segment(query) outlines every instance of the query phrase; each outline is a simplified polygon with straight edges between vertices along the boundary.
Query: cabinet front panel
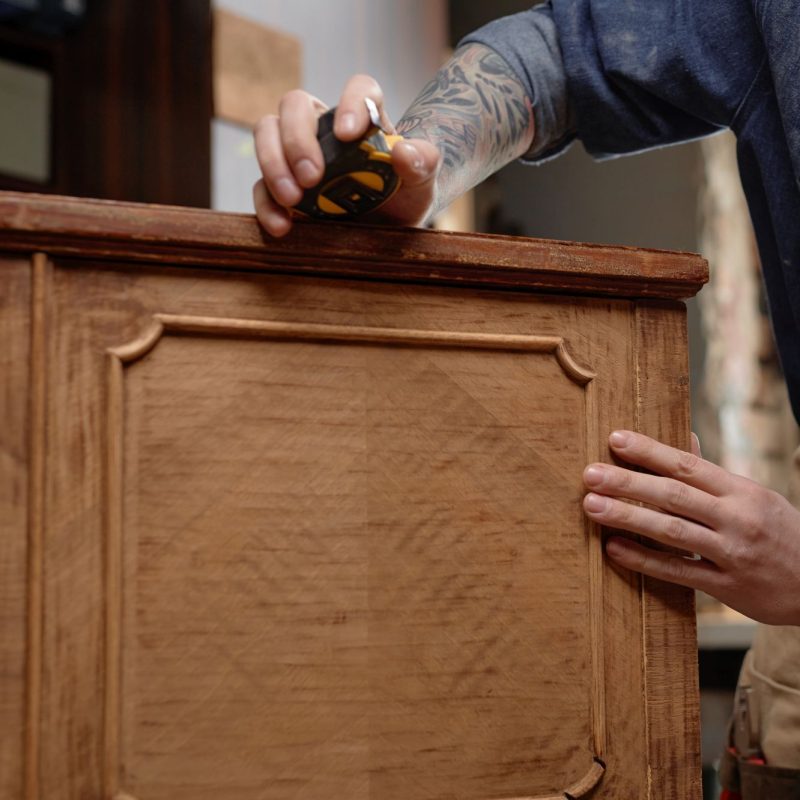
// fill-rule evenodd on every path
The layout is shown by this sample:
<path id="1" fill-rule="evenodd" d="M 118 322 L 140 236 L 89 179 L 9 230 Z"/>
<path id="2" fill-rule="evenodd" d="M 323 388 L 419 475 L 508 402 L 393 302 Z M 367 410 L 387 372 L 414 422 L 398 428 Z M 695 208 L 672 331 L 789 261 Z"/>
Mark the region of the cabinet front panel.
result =
<path id="1" fill-rule="evenodd" d="M 647 775 L 640 582 L 604 566 L 599 534 L 581 514 L 581 472 L 587 461 L 609 457 L 604 443 L 610 429 L 635 425 L 632 303 L 615 301 L 188 271 L 98 270 L 65 261 L 55 265 L 50 286 L 47 513 L 41 776 L 46 798 L 112 797 L 117 791 L 141 800 L 196 798 L 460 798 L 563 797 L 647 797 Z M 81 735 L 66 742 L 60 734 L 67 721 Z"/>

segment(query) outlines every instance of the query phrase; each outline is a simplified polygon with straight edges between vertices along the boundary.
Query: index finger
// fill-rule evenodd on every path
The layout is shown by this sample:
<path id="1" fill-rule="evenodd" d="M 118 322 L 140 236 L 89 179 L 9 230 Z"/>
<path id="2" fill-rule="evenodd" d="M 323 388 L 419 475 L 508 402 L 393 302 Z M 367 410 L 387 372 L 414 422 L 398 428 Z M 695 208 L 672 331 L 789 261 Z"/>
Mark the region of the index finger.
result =
<path id="1" fill-rule="evenodd" d="M 380 114 L 384 128 L 392 128 L 384 109 L 384 97 L 382 89 L 375 79 L 367 75 L 356 75 L 351 78 L 346 85 L 337 108 L 334 123 L 334 132 L 337 138 L 343 141 L 351 141 L 363 135 L 372 125 L 369 112 L 365 102 L 365 97 L 373 100 Z"/>
<path id="2" fill-rule="evenodd" d="M 647 436 L 630 431 L 614 431 L 609 438 L 609 443 L 613 452 L 628 463 L 642 467 L 656 474 L 675 479 L 715 496 L 721 496 L 733 490 L 734 475 L 692 453 L 673 448 Z"/>

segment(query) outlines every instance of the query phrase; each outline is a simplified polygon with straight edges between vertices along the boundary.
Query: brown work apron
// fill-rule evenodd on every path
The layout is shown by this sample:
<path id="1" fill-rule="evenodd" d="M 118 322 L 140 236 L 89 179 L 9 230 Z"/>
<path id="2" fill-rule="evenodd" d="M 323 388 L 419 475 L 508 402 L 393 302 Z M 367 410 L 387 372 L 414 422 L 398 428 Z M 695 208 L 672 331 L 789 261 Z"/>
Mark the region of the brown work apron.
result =
<path id="1" fill-rule="evenodd" d="M 759 625 L 752 646 L 746 657 L 741 671 L 729 737 L 729 750 L 723 755 L 719 778 L 724 788 L 741 795 L 742 800 L 800 800 L 800 627 L 784 627 Z M 789 500 L 800 509 L 800 448 L 794 457 Z M 758 756 L 763 756 L 764 764 L 758 763 Z"/>

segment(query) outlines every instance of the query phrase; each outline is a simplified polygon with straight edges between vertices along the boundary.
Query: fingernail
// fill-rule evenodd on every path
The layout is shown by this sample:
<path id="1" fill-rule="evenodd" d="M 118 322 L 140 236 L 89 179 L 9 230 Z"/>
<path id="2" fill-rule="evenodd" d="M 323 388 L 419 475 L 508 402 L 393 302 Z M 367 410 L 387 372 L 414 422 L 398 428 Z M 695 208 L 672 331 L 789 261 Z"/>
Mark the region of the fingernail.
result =
<path id="1" fill-rule="evenodd" d="M 584 474 L 584 482 L 589 485 L 597 486 L 603 483 L 606 473 L 606 472 L 602 467 L 596 466 L 590 466 L 585 469 Z"/>
<path id="2" fill-rule="evenodd" d="M 427 171 L 426 168 L 425 162 L 417 147 L 410 142 L 403 142 L 398 145 L 404 147 L 412 160 L 412 167 L 418 174 L 423 174 Z"/>
<path id="3" fill-rule="evenodd" d="M 274 215 L 270 217 L 270 223 L 269 230 L 272 235 L 279 238 L 285 236 L 289 231 L 291 227 L 291 223 L 285 218 Z"/>
<path id="4" fill-rule="evenodd" d="M 609 506 L 609 500 L 602 496 L 591 493 L 584 498 L 584 508 L 591 513 L 600 513 L 606 511 Z"/>
<path id="5" fill-rule="evenodd" d="M 356 129 L 356 116 L 351 112 L 345 112 L 338 121 L 338 125 L 337 126 L 340 133 L 347 135 L 355 133 Z"/>
<path id="6" fill-rule="evenodd" d="M 626 432 L 620 431 L 615 431 L 609 437 L 611 445 L 615 447 L 624 447 L 630 444 L 631 438 Z"/>
<path id="7" fill-rule="evenodd" d="M 626 549 L 625 546 L 619 538 L 610 538 L 606 544 L 606 552 L 612 557 L 619 557 L 623 555 Z"/>
<path id="8" fill-rule="evenodd" d="M 297 162 L 295 165 L 294 171 L 297 178 L 302 185 L 313 185 L 319 178 L 317 167 L 310 159 L 304 158 Z"/>
<path id="9" fill-rule="evenodd" d="M 296 203 L 301 199 L 302 195 L 301 191 L 294 181 L 287 177 L 278 180 L 275 185 L 276 198 L 281 204 L 288 205 L 292 205 Z"/>

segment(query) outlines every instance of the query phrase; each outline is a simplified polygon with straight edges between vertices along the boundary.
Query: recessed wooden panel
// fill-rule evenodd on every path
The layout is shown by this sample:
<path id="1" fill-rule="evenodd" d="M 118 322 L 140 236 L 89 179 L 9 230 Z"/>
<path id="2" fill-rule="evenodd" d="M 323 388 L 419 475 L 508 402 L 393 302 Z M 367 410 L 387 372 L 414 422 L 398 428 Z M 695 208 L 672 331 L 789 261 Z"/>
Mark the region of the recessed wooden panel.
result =
<path id="1" fill-rule="evenodd" d="M 121 788 L 137 797 L 352 797 L 411 798 L 520 796 L 548 798 L 599 778 L 595 750 L 602 745 L 602 664 L 597 661 L 602 609 L 593 606 L 590 561 L 598 546 L 580 512 L 580 471 L 587 458 L 591 378 L 558 353 L 559 339 L 361 330 L 356 340 L 344 325 L 315 340 L 313 328 L 256 326 L 257 340 L 243 340 L 210 321 L 204 335 L 174 332 L 126 367 L 121 384 L 121 432 L 124 496 L 120 530 L 120 600 L 108 607 L 124 609 L 108 663 L 120 672 L 119 694 L 110 696 L 110 725 L 119 729 L 119 754 L 108 752 Z M 141 342 L 114 352 L 129 360 L 142 353 Z"/>

